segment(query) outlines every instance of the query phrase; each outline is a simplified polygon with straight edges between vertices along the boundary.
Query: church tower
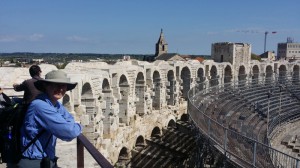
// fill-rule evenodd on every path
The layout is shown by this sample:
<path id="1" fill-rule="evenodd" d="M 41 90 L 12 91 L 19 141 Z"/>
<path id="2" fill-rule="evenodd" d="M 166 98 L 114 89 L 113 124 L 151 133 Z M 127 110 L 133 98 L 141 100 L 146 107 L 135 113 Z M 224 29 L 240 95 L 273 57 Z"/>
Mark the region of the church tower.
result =
<path id="1" fill-rule="evenodd" d="M 167 53 L 168 53 L 168 45 L 164 38 L 163 32 L 162 28 L 161 31 L 159 39 L 157 43 L 156 44 L 156 48 L 155 57 L 156 57 L 162 54 Z"/>

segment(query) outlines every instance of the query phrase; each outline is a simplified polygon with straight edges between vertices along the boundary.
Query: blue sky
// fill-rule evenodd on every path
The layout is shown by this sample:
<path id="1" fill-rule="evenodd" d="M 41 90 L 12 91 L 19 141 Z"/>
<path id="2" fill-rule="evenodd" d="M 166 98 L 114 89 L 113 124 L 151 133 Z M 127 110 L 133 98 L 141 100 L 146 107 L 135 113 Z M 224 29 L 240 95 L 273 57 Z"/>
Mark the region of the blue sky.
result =
<path id="1" fill-rule="evenodd" d="M 222 42 L 242 42 L 252 44 L 252 53 L 261 54 L 264 49 L 264 32 L 276 31 L 276 34 L 268 34 L 266 50 L 277 50 L 277 43 L 286 41 L 287 37 L 292 37 L 295 42 L 300 42 L 300 0 L 251 0 L 246 1 L 230 0 L 191 0 L 187 1 L 181 0 L 85 0 L 0 0 L 0 52 L 30 52 L 94 53 L 125 54 L 154 54 L 157 41 L 162 28 L 169 48 L 169 53 L 190 54 L 211 54 L 211 43 Z"/>

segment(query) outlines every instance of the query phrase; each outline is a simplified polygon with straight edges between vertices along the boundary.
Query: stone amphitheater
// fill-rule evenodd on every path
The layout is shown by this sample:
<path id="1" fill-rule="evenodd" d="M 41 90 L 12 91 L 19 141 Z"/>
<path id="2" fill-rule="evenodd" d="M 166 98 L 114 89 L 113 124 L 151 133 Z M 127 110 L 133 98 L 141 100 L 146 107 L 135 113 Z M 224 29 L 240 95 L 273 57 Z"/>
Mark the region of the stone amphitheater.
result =
<path id="1" fill-rule="evenodd" d="M 83 133 L 110 163 L 116 167 L 225 167 L 229 165 L 237 167 L 299 167 L 299 161 L 298 120 L 300 113 L 300 86 L 299 82 L 300 62 L 276 61 L 258 61 L 250 59 L 251 46 L 238 44 L 231 54 L 218 57 L 213 54 L 213 60 L 207 60 L 200 62 L 196 60 L 182 61 L 155 61 L 151 63 L 143 61 L 129 60 L 121 60 L 113 65 L 102 62 L 71 62 L 63 69 L 68 75 L 72 82 L 79 82 L 75 89 L 67 93 L 61 101 L 80 123 L 84 126 Z M 14 92 L 11 87 L 13 83 L 19 83 L 28 78 L 28 68 L 22 68 L 0 67 L 1 83 L 5 88 L 5 93 L 11 96 L 19 96 L 23 94 Z M 76 167 L 76 140 L 69 142 L 58 142 L 57 153 L 60 167 Z M 85 167 L 99 167 L 93 158 L 85 151 Z M 54 65 L 41 64 L 43 75 L 56 68 Z"/>
<path id="2" fill-rule="evenodd" d="M 209 60 L 201 63 L 193 60 L 184 62 L 180 61 L 156 61 L 152 63 L 133 60 L 129 61 L 121 61 L 113 65 L 109 65 L 103 62 L 69 63 L 64 70 L 73 82 L 78 82 L 78 86 L 73 91 L 68 93 L 61 101 L 84 127 L 83 133 L 95 146 L 113 165 L 124 164 L 128 166 L 145 167 L 151 159 L 141 159 L 143 153 L 152 157 L 157 157 L 156 164 L 170 168 L 175 159 L 165 158 L 173 153 L 180 153 L 175 157 L 186 154 L 194 149 L 197 141 L 187 132 L 177 130 L 181 127 L 189 128 L 187 102 L 199 105 L 198 110 L 205 109 L 205 114 L 210 116 L 210 118 L 247 137 L 265 143 L 266 133 L 266 100 L 268 88 L 273 88 L 274 100 L 271 100 L 270 113 L 273 119 L 278 109 L 278 102 L 280 97 L 282 105 L 282 116 L 286 116 L 291 122 L 284 121 L 276 132 L 272 134 L 271 145 L 281 151 L 293 154 L 299 159 L 297 141 L 297 127 L 293 122 L 298 118 L 287 114 L 291 111 L 299 112 L 300 104 L 296 96 L 298 89 L 296 84 L 286 82 L 284 92 L 275 87 L 275 83 L 266 81 L 266 77 L 275 79 L 277 74 L 279 78 L 290 73 L 299 78 L 299 64 L 295 62 L 264 62 L 250 61 L 248 65 L 241 65 L 235 68 L 229 63 L 219 63 Z M 14 92 L 11 88 L 12 84 L 21 82 L 29 77 L 27 68 L 16 68 L 0 67 L 1 80 L 7 94 L 16 96 L 21 93 Z M 58 142 L 57 154 L 60 158 L 59 163 L 61 167 L 75 167 L 76 163 L 76 141 L 71 142 Z M 156 144 L 156 146 L 173 146 L 164 152 L 170 152 L 163 155 L 158 153 L 151 155 L 154 151 L 158 151 L 155 147 L 149 148 L 150 144 Z M 57 68 L 52 65 L 42 64 L 43 74 Z M 87 162 L 87 167 L 93 167 L 97 164 L 90 156 L 86 156 Z M 191 118 L 196 121 L 194 114 L 190 107 L 191 113 Z M 235 79 L 241 83 L 233 87 Z M 242 143 L 237 140 L 231 140 L 236 142 L 229 146 Z M 230 86 L 222 88 L 221 86 L 229 83 Z M 184 144 L 180 147 L 176 147 L 176 143 Z M 205 136 L 205 130 L 200 134 Z M 209 89 L 217 86 L 218 89 Z M 288 91 L 289 87 L 294 91 Z M 194 93 L 194 97 L 188 97 Z M 294 92 L 294 98 L 290 94 Z M 202 94 L 201 91 L 208 91 Z"/>

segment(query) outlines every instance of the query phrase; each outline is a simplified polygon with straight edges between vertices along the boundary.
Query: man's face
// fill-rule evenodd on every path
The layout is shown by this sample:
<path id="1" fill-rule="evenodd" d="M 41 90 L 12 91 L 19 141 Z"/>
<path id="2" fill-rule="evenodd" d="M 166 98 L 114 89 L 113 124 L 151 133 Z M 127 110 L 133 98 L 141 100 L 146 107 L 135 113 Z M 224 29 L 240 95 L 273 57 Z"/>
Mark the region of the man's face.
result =
<path id="1" fill-rule="evenodd" d="M 67 90 L 67 84 L 55 83 L 50 83 L 48 84 L 47 84 L 46 88 L 46 92 L 47 92 L 49 97 L 53 100 L 58 100 L 62 98 L 65 94 Z"/>

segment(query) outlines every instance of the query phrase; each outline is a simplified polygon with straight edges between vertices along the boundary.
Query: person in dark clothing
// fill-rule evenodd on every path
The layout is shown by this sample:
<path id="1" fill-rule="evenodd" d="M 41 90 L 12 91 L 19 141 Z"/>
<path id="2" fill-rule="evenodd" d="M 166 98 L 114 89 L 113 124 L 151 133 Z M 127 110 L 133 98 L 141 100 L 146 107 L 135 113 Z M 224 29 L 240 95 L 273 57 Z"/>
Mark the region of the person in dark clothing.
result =
<path id="1" fill-rule="evenodd" d="M 35 99 L 35 97 L 41 93 L 34 85 L 34 81 L 35 82 L 38 80 L 42 79 L 41 76 L 42 71 L 38 65 L 32 65 L 29 69 L 30 76 L 33 78 L 29 79 L 28 79 L 24 81 L 20 84 L 13 84 L 14 90 L 18 92 L 20 91 L 24 91 L 23 102 L 21 103 L 26 104 L 32 103 L 30 102 Z"/>
<path id="2" fill-rule="evenodd" d="M 10 105 L 11 104 L 11 100 L 10 99 L 3 91 L 4 87 L 3 89 L 3 85 L 0 84 L 0 109 L 2 109 Z"/>

